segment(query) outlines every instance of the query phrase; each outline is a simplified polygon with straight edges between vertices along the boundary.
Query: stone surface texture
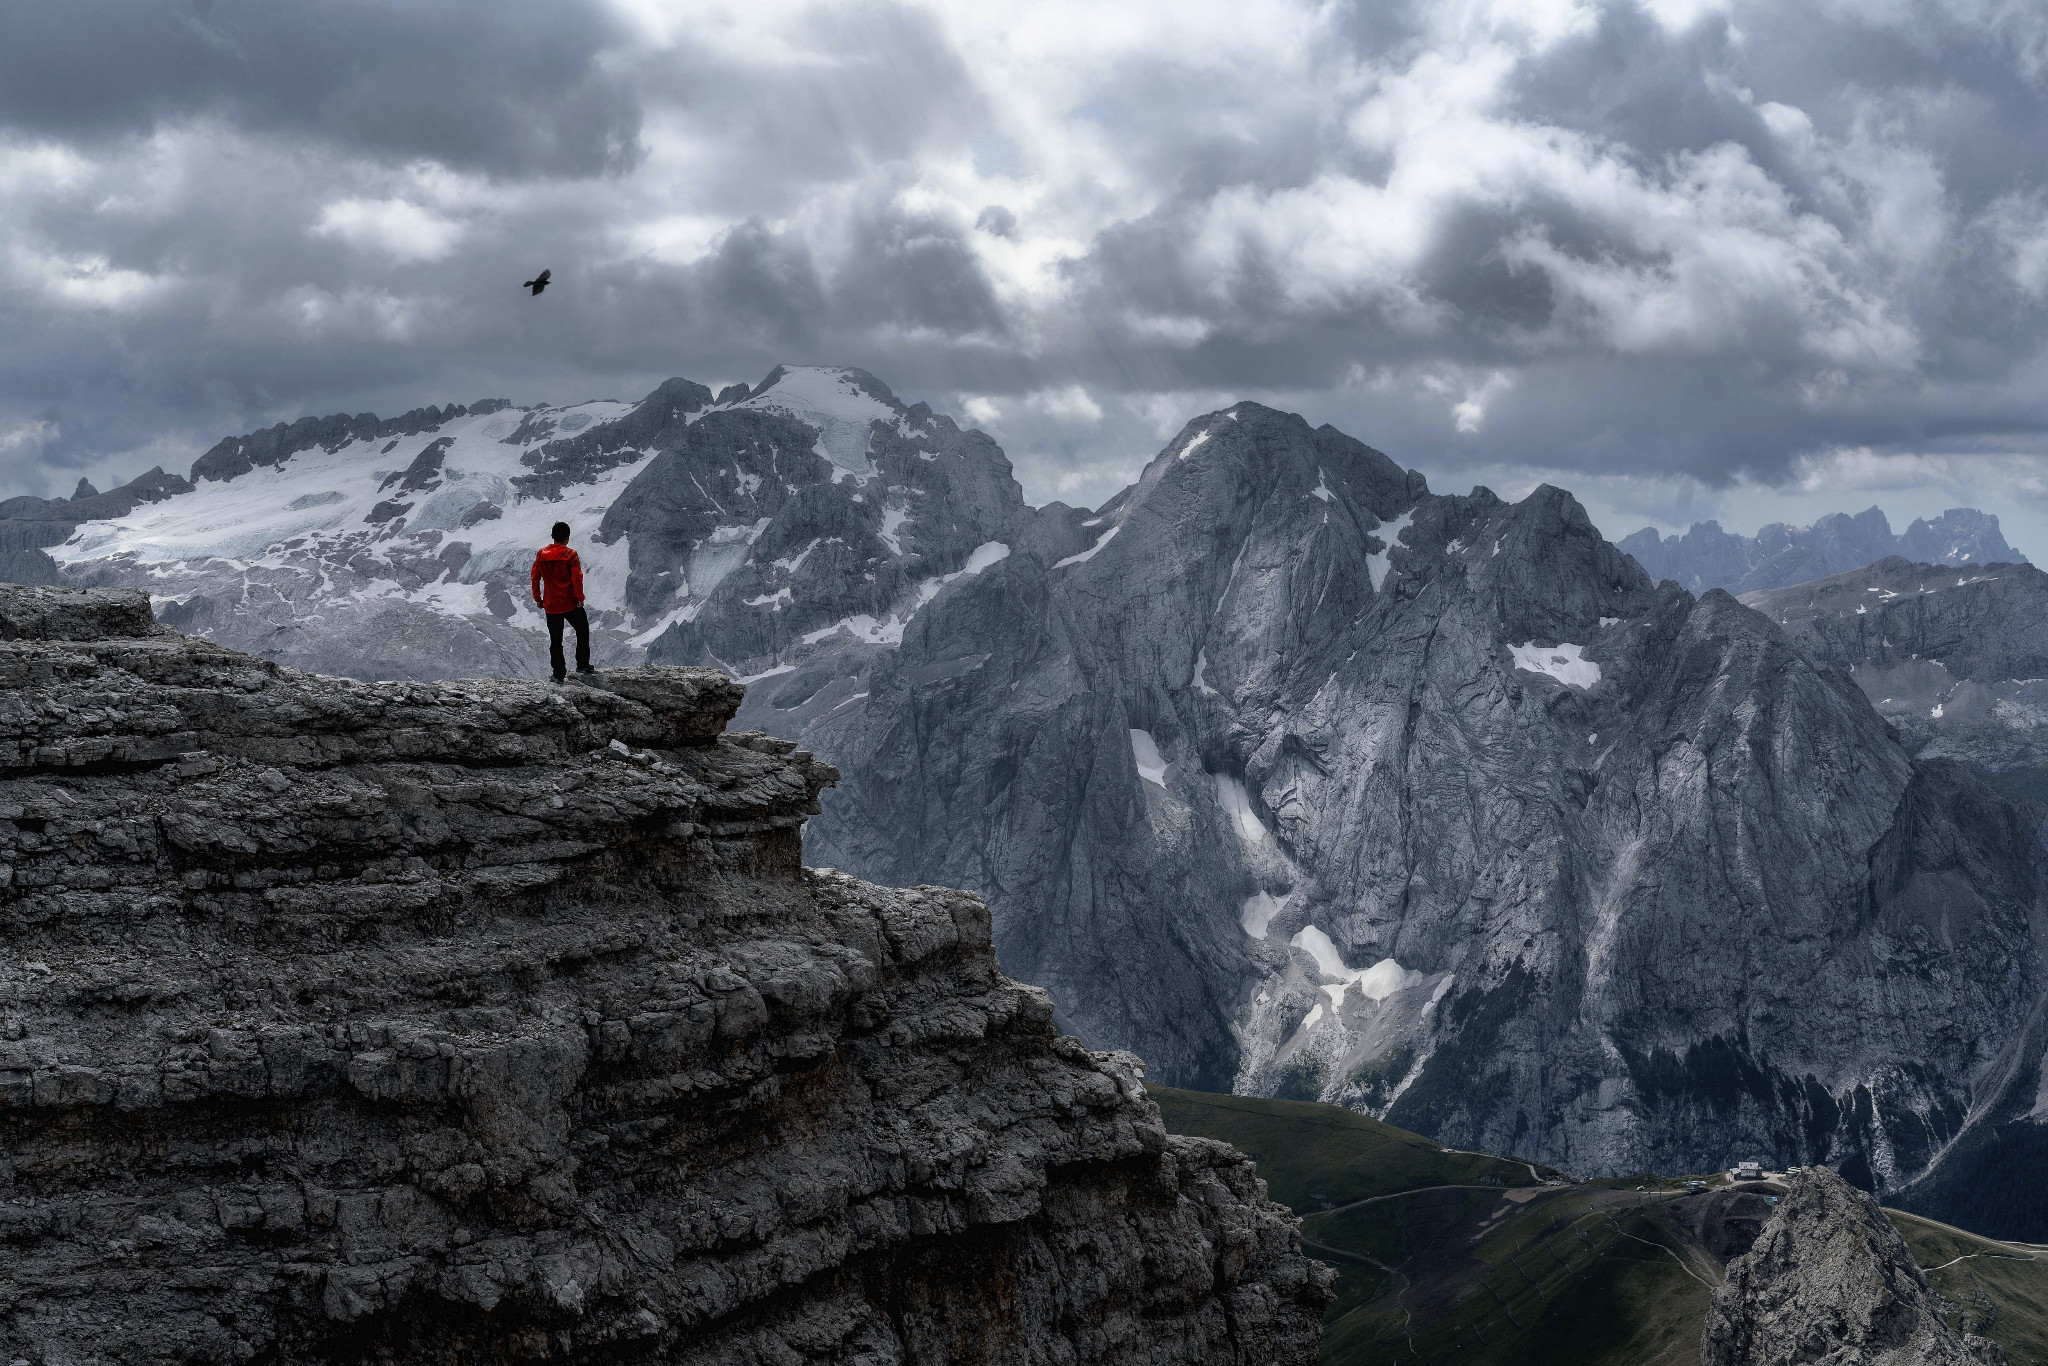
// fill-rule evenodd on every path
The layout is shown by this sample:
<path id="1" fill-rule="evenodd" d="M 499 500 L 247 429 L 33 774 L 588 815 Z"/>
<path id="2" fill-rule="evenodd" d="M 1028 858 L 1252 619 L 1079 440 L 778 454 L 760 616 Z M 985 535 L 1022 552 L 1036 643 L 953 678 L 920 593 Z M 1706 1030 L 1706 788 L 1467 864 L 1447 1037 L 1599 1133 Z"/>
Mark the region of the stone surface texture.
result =
<path id="1" fill-rule="evenodd" d="M 1231 1148 L 1167 1136 L 1130 1056 L 1092 1052 L 1055 1033 L 1047 994 L 1000 974 L 982 901 L 942 888 L 887 890 L 799 866 L 801 826 L 835 773 L 787 741 L 723 732 L 742 689 L 714 671 L 638 667 L 563 688 L 525 682 L 373 684 L 297 674 L 154 625 L 144 596 L 128 591 L 0 588 L 0 1360 L 73 1365 L 188 1362 L 1303 1363 L 1315 1359 L 1329 1274 L 1300 1256 L 1296 1224 Z"/>
<path id="2" fill-rule="evenodd" d="M 1873 1199 L 1823 1167 L 1799 1173 L 1748 1253 L 1730 1262 L 1726 1279 L 1716 1292 L 1702 1337 L 1701 1366 L 2006 1366 L 2006 1354 L 1995 1342 L 1953 1330 L 1904 1242 Z"/>

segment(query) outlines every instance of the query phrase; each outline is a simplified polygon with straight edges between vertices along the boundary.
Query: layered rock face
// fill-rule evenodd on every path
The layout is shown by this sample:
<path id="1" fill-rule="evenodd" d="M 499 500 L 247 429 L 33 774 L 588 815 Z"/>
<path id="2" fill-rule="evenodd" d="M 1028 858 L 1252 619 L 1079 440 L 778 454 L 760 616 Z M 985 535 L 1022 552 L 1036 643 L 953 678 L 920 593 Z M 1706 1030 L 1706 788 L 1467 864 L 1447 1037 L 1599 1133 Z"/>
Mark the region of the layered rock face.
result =
<path id="1" fill-rule="evenodd" d="M 1952 1330 L 1905 1243 L 1873 1199 L 1824 1168 L 1800 1173 L 1750 1251 L 1729 1263 L 1727 1280 L 1717 1289 L 1702 1337 L 1701 1366 L 1797 1366 L 1823 1362 L 1830 1366 L 2005 1366 L 2006 1354 L 1995 1342 Z"/>
<path id="2" fill-rule="evenodd" d="M 1128 1057 L 1089 1052 L 1053 1032 L 1049 1000 L 997 971 L 981 901 L 937 888 L 889 891 L 799 866 L 800 827 L 834 772 L 786 742 L 722 732 L 741 689 L 706 670 L 623 669 L 594 686 L 365 684 L 301 675 L 157 627 L 138 593 L 0 589 L 0 924 L 0 1359 L 44 1362 L 417 1361 L 1310 1362 L 1328 1276 L 1300 1257 L 1293 1222 L 1231 1149 L 1167 1137 Z"/>
<path id="3" fill-rule="evenodd" d="M 2005 543 L 1997 516 L 1969 508 L 1951 509 L 1934 519 L 1915 519 L 1905 533 L 1895 536 L 1884 513 L 1874 506 L 1857 515 L 1831 514 L 1804 528 L 1768 523 L 1752 538 L 1727 533 L 1714 521 L 1694 524 L 1683 536 L 1662 537 L 1651 527 L 1621 539 L 1619 547 L 1634 557 L 1655 580 L 1672 579 L 1695 594 L 1719 587 L 1738 594 L 1774 589 L 1846 572 L 1891 556 L 1938 564 L 1973 567 L 1999 563 L 2024 563 L 2027 558 Z"/>

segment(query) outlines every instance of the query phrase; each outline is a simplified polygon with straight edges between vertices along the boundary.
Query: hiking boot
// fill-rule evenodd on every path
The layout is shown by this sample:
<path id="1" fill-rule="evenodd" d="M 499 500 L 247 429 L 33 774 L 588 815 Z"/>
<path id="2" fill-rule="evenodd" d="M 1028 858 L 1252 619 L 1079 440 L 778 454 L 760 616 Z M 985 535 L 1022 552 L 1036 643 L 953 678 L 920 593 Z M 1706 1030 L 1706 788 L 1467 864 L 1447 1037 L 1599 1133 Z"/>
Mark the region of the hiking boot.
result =
<path id="1" fill-rule="evenodd" d="M 552 675 L 552 682 L 557 685 L 562 685 L 565 681 L 565 675 L 561 674 Z"/>
<path id="2" fill-rule="evenodd" d="M 576 673 L 583 675 L 594 675 L 600 671 L 593 666 L 577 666 Z"/>

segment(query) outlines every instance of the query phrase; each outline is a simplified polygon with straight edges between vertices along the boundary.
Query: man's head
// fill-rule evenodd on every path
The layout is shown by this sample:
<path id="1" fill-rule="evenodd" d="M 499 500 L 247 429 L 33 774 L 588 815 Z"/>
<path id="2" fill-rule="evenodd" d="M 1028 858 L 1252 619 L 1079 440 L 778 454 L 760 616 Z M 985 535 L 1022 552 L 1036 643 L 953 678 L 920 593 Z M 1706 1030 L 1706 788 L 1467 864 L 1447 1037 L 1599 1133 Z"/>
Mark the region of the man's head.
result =
<path id="1" fill-rule="evenodd" d="M 568 523 L 559 521 L 552 526 L 552 536 L 555 543 L 560 544 L 566 544 L 571 534 L 571 529 Z"/>

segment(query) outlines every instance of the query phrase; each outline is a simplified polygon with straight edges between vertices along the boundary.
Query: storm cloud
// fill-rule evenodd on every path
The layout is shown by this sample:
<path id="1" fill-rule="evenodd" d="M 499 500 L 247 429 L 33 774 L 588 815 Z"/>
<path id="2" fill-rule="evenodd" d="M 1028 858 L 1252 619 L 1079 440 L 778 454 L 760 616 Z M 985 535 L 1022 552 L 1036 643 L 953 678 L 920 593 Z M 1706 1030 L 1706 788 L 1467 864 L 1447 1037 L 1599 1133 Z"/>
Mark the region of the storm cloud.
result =
<path id="1" fill-rule="evenodd" d="M 1707 0 L 1469 0 L 1465 3 L 660 4 L 658 0 L 82 1 L 0 6 L 0 470 L 8 492 L 51 492 L 188 459 L 222 434 L 309 412 L 400 410 L 428 402 L 633 397 L 672 373 L 719 385 L 787 361 L 857 364 L 997 435 L 1035 498 L 1099 501 L 1194 411 L 1252 396 L 1334 422 L 1451 487 L 1482 479 L 1511 494 L 1542 478 L 1579 490 L 1610 534 L 1719 513 L 1736 525 L 1881 502 L 1897 520 L 1965 500 L 1999 511 L 2022 548 L 2048 553 L 2048 12 L 1996 0 L 1769 5 Z M 556 285 L 535 301 L 516 285 L 546 265 Z"/>

